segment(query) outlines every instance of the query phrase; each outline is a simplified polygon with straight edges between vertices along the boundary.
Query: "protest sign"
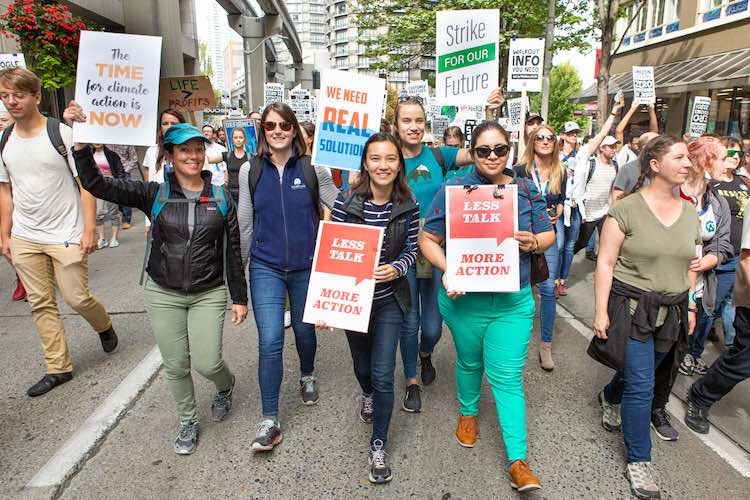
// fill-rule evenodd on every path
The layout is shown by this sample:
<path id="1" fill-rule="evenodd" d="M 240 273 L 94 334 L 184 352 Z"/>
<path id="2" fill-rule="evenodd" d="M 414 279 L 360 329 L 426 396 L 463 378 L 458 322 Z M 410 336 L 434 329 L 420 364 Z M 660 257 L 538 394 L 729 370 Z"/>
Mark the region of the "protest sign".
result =
<path id="1" fill-rule="evenodd" d="M 438 115 L 433 117 L 432 122 L 432 133 L 435 139 L 438 139 L 443 137 L 446 129 L 449 127 L 450 121 L 450 117 L 442 115 Z"/>
<path id="2" fill-rule="evenodd" d="M 227 145 L 230 152 L 234 152 L 235 147 L 234 143 L 235 131 L 238 137 L 243 137 L 245 145 L 244 149 L 249 154 L 255 154 L 257 147 L 257 136 L 255 124 L 255 120 L 246 118 L 240 119 L 227 119 L 223 120 L 222 124 L 225 130 L 227 141 Z"/>
<path id="3" fill-rule="evenodd" d="M 460 10 L 438 11 L 436 21 L 436 50 L 437 62 L 436 85 L 436 96 L 440 105 L 484 104 L 492 91 L 498 86 L 499 66 L 498 62 L 499 50 L 499 10 Z"/>
<path id="4" fill-rule="evenodd" d="M 73 123 L 73 142 L 90 143 L 119 144 L 145 146 L 153 144 L 158 117 L 158 90 L 162 37 L 87 31 L 81 31 L 76 78 L 75 99 L 82 107 L 86 115 L 86 121 Z"/>
<path id="5" fill-rule="evenodd" d="M 264 84 L 264 108 L 275 102 L 284 102 L 284 88 L 282 83 L 278 83 L 269 82 Z"/>
<path id="6" fill-rule="evenodd" d="M 709 119 L 709 114 L 711 103 L 711 97 L 695 96 L 694 99 L 688 133 L 691 137 L 699 137 L 707 132 L 707 128 Z"/>
<path id="7" fill-rule="evenodd" d="M 464 292 L 511 292 L 520 290 L 519 248 L 513 234 L 518 230 L 518 210 L 517 187 L 514 183 L 505 186 L 483 185 L 467 189 L 462 186 L 446 186 L 447 235 L 446 252 L 447 267 L 446 271 L 449 289 Z"/>
<path id="8" fill-rule="evenodd" d="M 429 96 L 429 90 L 428 83 L 426 80 L 410 81 L 406 87 L 406 95 L 420 97 L 425 103 Z"/>
<path id="9" fill-rule="evenodd" d="M 25 58 L 24 53 L 7 53 L 3 54 L 0 54 L 0 71 L 10 69 L 17 67 L 26 67 Z"/>
<path id="10" fill-rule="evenodd" d="M 522 119 L 521 115 L 522 105 L 522 98 L 517 98 L 507 100 L 508 117 L 509 119 L 508 132 L 516 132 L 520 130 L 522 125 Z"/>
<path id="11" fill-rule="evenodd" d="M 289 97 L 287 103 L 295 113 L 296 116 L 299 122 L 312 121 L 313 117 L 313 111 L 311 95 L 309 90 L 300 88 L 296 88 L 289 91 Z"/>
<path id="12" fill-rule="evenodd" d="M 466 143 L 464 146 L 468 148 L 471 143 L 472 133 L 474 129 L 477 125 L 477 120 L 466 120 L 464 123 L 464 128 L 463 130 Z"/>
<path id="13" fill-rule="evenodd" d="M 374 271 L 378 264 L 384 232 L 384 228 L 364 225 L 332 222 L 321 222 L 319 226 L 313 265 L 308 287 L 303 321 L 314 324 L 319 321 L 323 321 L 330 327 L 339 328 L 367 333 L 375 286 Z"/>
<path id="14" fill-rule="evenodd" d="M 171 108 L 189 112 L 200 111 L 207 108 L 216 108 L 216 102 L 215 95 L 210 81 L 207 76 L 199 75 L 192 76 L 174 76 L 161 78 L 160 83 L 159 103 L 160 109 Z"/>
<path id="15" fill-rule="evenodd" d="M 542 89 L 542 71 L 544 59 L 545 41 L 541 38 L 527 38 L 523 39 L 517 38 L 510 41 L 507 86 L 508 92 L 540 92 Z"/>
<path id="16" fill-rule="evenodd" d="M 433 97 L 428 97 L 425 102 L 425 108 L 427 119 L 430 121 L 436 116 L 440 115 L 440 107 L 437 102 L 437 99 Z"/>
<path id="17" fill-rule="evenodd" d="M 640 66 L 632 66 L 632 72 L 634 99 L 638 104 L 654 104 L 656 100 L 654 78 L 654 68 L 650 66 L 638 67 Z"/>
<path id="18" fill-rule="evenodd" d="M 359 75 L 337 70 L 321 70 L 321 86 L 316 126 L 316 140 L 313 145 L 312 163 L 315 165 L 352 171 L 360 171 L 361 157 L 364 144 L 371 135 L 379 131 L 383 102 L 381 98 L 385 88 L 385 80 L 369 76 Z"/>

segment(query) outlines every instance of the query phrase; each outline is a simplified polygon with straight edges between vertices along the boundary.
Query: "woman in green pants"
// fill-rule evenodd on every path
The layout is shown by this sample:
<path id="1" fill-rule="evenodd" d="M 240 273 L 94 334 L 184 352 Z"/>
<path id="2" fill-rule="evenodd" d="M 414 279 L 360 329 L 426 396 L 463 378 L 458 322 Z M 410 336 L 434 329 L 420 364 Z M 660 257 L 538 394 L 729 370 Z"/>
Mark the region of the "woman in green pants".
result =
<path id="1" fill-rule="evenodd" d="M 545 202 L 534 184 L 514 175 L 513 171 L 505 168 L 509 147 L 508 133 L 495 122 L 485 122 L 473 130 L 470 150 L 477 170 L 466 176 L 448 181 L 446 185 L 518 184 L 518 231 L 514 235 L 520 249 L 520 291 L 509 293 L 460 293 L 448 289 L 446 274 L 438 298 L 440 311 L 452 334 L 456 350 L 456 379 L 461 412 L 455 436 L 463 447 L 473 447 L 478 433 L 477 418 L 482 379 L 485 373 L 494 395 L 508 460 L 511 485 L 521 492 L 541 488 L 540 483 L 527 464 L 526 457 L 525 398 L 522 377 L 536 308 L 529 283 L 531 253 L 541 254 L 554 243 L 555 236 L 546 209 Z M 446 258 L 442 245 L 445 239 L 445 184 L 437 194 L 427 214 L 427 219 L 419 240 L 421 253 L 436 267 L 445 272 Z"/>

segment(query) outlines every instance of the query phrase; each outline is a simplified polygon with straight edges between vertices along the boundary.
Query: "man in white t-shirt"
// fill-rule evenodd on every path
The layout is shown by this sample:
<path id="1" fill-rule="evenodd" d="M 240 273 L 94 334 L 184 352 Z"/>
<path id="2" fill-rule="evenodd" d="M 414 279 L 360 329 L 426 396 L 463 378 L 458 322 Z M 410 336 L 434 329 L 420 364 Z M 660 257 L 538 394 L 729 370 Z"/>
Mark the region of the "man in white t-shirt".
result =
<path id="1" fill-rule="evenodd" d="M 104 351 L 110 353 L 116 348 L 118 340 L 110 318 L 102 304 L 92 295 L 88 287 L 87 256 L 96 249 L 96 199 L 80 186 L 70 150 L 72 146 L 72 131 L 67 125 L 59 124 L 59 134 L 62 138 L 61 151 L 55 148 L 47 128 L 48 120 L 37 110 L 42 96 L 40 82 L 36 75 L 24 68 L 14 68 L 0 72 L 0 98 L 16 122 L 0 155 L 0 236 L 3 254 L 11 260 L 26 287 L 33 320 L 40 337 L 47 367 L 47 374 L 27 391 L 28 396 L 39 396 L 72 379 L 72 362 L 56 300 L 56 285 L 60 290 L 63 299 L 87 321 L 99 335 Z"/>
<path id="2" fill-rule="evenodd" d="M 219 186 L 226 184 L 229 179 L 226 174 L 227 170 L 226 162 L 212 163 L 207 162 L 209 157 L 222 156 L 220 155 L 228 150 L 225 147 L 213 141 L 215 130 L 210 124 L 207 124 L 202 127 L 202 134 L 211 142 L 206 145 L 206 152 L 204 170 L 210 171 L 212 174 L 212 184 Z"/>

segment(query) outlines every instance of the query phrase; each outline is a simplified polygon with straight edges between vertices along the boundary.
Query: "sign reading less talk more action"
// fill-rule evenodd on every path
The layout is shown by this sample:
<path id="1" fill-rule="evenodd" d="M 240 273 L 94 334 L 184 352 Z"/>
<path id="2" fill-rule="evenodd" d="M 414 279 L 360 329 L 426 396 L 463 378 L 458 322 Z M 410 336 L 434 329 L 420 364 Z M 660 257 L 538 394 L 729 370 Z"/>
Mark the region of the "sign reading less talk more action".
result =
<path id="1" fill-rule="evenodd" d="M 544 58 L 545 43 L 543 38 L 531 38 L 519 39 L 510 40 L 507 86 L 508 92 L 541 92 L 542 88 L 542 73 Z"/>
<path id="2" fill-rule="evenodd" d="M 192 76 L 174 76 L 161 78 L 160 83 L 160 90 L 159 97 L 160 109 L 172 108 L 183 111 L 192 112 L 216 107 L 216 101 L 214 92 L 210 81 L 208 77 L 203 75 L 196 75 Z"/>
<path id="3" fill-rule="evenodd" d="M 460 10 L 438 11 L 436 19 L 436 51 L 437 59 L 436 96 L 440 105 L 485 104 L 491 92 L 498 86 L 499 67 L 498 63 L 499 45 L 499 10 Z"/>
<path id="4" fill-rule="evenodd" d="M 74 142 L 89 143 L 120 144 L 140 146 L 152 145 L 157 124 L 160 60 L 162 39 L 159 37 L 88 31 L 81 31 L 76 80 L 75 98 L 86 114 L 86 122 L 73 124 L 73 138 Z"/>

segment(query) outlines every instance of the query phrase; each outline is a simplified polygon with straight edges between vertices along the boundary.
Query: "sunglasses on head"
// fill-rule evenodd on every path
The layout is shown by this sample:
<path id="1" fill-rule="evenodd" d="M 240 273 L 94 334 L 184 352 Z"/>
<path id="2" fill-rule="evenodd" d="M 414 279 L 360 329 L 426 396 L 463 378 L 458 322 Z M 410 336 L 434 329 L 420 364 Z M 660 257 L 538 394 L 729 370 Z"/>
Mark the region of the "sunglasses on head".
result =
<path id="1" fill-rule="evenodd" d="M 552 142 L 556 141 L 556 136 L 551 134 L 548 135 L 540 134 L 535 137 L 536 142 L 541 142 L 545 141 Z"/>
<path id="2" fill-rule="evenodd" d="M 408 102 L 416 102 L 420 104 L 423 104 L 423 98 L 420 96 L 413 96 L 403 95 L 405 96 L 400 96 L 398 100 L 399 103 Z"/>
<path id="3" fill-rule="evenodd" d="M 277 126 L 281 128 L 282 131 L 287 132 L 293 129 L 293 123 L 287 121 L 279 122 L 266 121 L 262 123 L 263 129 L 267 132 L 271 132 L 275 130 Z"/>
<path id="4" fill-rule="evenodd" d="M 487 146 L 480 146 L 473 148 L 473 152 L 480 158 L 488 158 L 493 151 L 497 157 L 501 157 L 506 156 L 509 150 L 509 146 L 505 144 L 495 145 L 494 148 Z"/>
<path id="5" fill-rule="evenodd" d="M 740 150 L 728 150 L 727 153 L 727 157 L 730 158 L 736 157 L 741 158 L 745 157 L 745 152 Z"/>

